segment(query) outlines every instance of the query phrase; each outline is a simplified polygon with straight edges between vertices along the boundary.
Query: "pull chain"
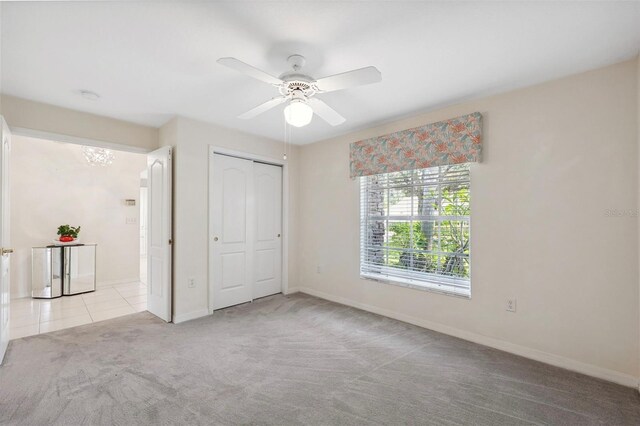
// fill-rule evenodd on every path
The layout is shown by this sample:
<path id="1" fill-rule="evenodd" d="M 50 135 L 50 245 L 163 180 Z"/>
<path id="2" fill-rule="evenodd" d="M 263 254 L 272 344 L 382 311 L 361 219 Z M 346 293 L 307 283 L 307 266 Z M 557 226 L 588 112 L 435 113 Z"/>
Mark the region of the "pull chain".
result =
<path id="1" fill-rule="evenodd" d="M 289 126 L 285 118 L 284 123 L 284 148 L 283 159 L 287 161 L 288 145 L 290 143 L 291 135 L 291 126 Z"/>

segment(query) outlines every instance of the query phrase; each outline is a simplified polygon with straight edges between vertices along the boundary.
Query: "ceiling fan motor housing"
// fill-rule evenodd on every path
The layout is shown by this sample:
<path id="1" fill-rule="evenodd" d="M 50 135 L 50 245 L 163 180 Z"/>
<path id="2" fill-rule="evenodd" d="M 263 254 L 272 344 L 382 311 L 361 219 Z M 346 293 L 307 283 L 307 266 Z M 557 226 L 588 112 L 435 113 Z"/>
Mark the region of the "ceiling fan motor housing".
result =
<path id="1" fill-rule="evenodd" d="M 289 96 L 294 97 L 303 96 L 304 98 L 308 98 L 312 96 L 317 92 L 310 81 L 302 80 L 298 79 L 284 80 L 284 84 L 280 88 L 280 93 L 284 96 Z"/>
<path id="2" fill-rule="evenodd" d="M 318 91 L 314 85 L 315 81 L 312 77 L 302 73 L 300 71 L 307 61 L 302 55 L 295 54 L 287 57 L 287 61 L 293 70 L 283 73 L 279 78 L 284 82 L 280 87 L 280 93 L 284 96 L 288 96 L 292 99 L 299 99 L 303 100 L 315 95 Z"/>

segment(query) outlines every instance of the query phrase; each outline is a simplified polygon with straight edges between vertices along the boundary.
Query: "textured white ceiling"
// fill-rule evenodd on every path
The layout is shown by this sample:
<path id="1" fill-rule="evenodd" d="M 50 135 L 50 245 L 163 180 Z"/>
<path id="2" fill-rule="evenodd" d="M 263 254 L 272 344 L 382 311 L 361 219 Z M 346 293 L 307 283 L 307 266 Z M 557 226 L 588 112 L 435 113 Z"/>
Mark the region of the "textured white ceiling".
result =
<path id="1" fill-rule="evenodd" d="M 525 86 L 631 58 L 637 54 L 640 43 L 640 2 L 319 2 L 263 2 L 134 2 L 122 3 L 78 2 L 60 3 L 2 2 L 2 91 L 7 94 L 158 127 L 177 114 L 276 139 L 283 138 L 282 106 L 250 121 L 240 120 L 236 116 L 277 94 L 272 87 L 236 73 L 215 63 L 218 57 L 233 56 L 276 75 L 286 70 L 286 56 L 297 52 L 308 57 L 306 71 L 316 78 L 374 64 L 383 74 L 383 83 L 320 96 L 347 119 L 345 124 L 333 128 L 316 117 L 311 125 L 293 132 L 294 143 L 309 143 L 465 99 Z M 93 90 L 103 97 L 97 102 L 81 98 L 79 89 Z"/>

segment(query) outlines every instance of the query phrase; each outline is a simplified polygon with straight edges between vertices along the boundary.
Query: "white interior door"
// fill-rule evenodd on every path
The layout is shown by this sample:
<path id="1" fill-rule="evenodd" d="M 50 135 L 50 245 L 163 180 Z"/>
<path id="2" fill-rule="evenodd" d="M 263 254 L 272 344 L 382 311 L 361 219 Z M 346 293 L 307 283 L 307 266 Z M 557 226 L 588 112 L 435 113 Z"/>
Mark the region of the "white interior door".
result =
<path id="1" fill-rule="evenodd" d="M 147 308 L 149 312 L 168 322 L 172 320 L 172 264 L 172 216 L 172 152 L 171 147 L 164 147 L 147 154 L 148 189 L 147 246 Z"/>
<path id="2" fill-rule="evenodd" d="M 254 194 L 253 161 L 218 154 L 214 154 L 211 181 L 212 198 L 210 227 L 212 234 L 212 267 L 213 289 L 212 302 L 213 310 L 247 302 L 252 300 L 252 280 L 254 220 Z"/>
<path id="3" fill-rule="evenodd" d="M 282 292 L 282 167 L 260 163 L 254 163 L 254 167 L 256 224 L 255 241 L 253 298 L 258 298 Z"/>
<path id="4" fill-rule="evenodd" d="M 7 124 L 0 115 L 0 123 L 1 127 L 0 138 L 1 147 L 0 148 L 0 363 L 2 362 L 9 340 L 9 314 L 10 292 L 10 263 L 9 254 L 14 251 L 10 248 L 9 219 L 10 215 L 9 204 L 9 169 L 10 133 Z"/>

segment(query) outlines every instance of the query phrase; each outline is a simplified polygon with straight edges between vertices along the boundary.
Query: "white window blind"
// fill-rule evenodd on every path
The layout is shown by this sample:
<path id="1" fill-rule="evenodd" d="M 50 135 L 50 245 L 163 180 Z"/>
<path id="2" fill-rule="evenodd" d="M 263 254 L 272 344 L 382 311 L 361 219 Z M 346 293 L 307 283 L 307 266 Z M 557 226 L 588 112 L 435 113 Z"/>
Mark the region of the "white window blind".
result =
<path id="1" fill-rule="evenodd" d="M 470 187 L 469 164 L 458 164 L 361 177 L 361 277 L 469 296 L 470 292 Z"/>

